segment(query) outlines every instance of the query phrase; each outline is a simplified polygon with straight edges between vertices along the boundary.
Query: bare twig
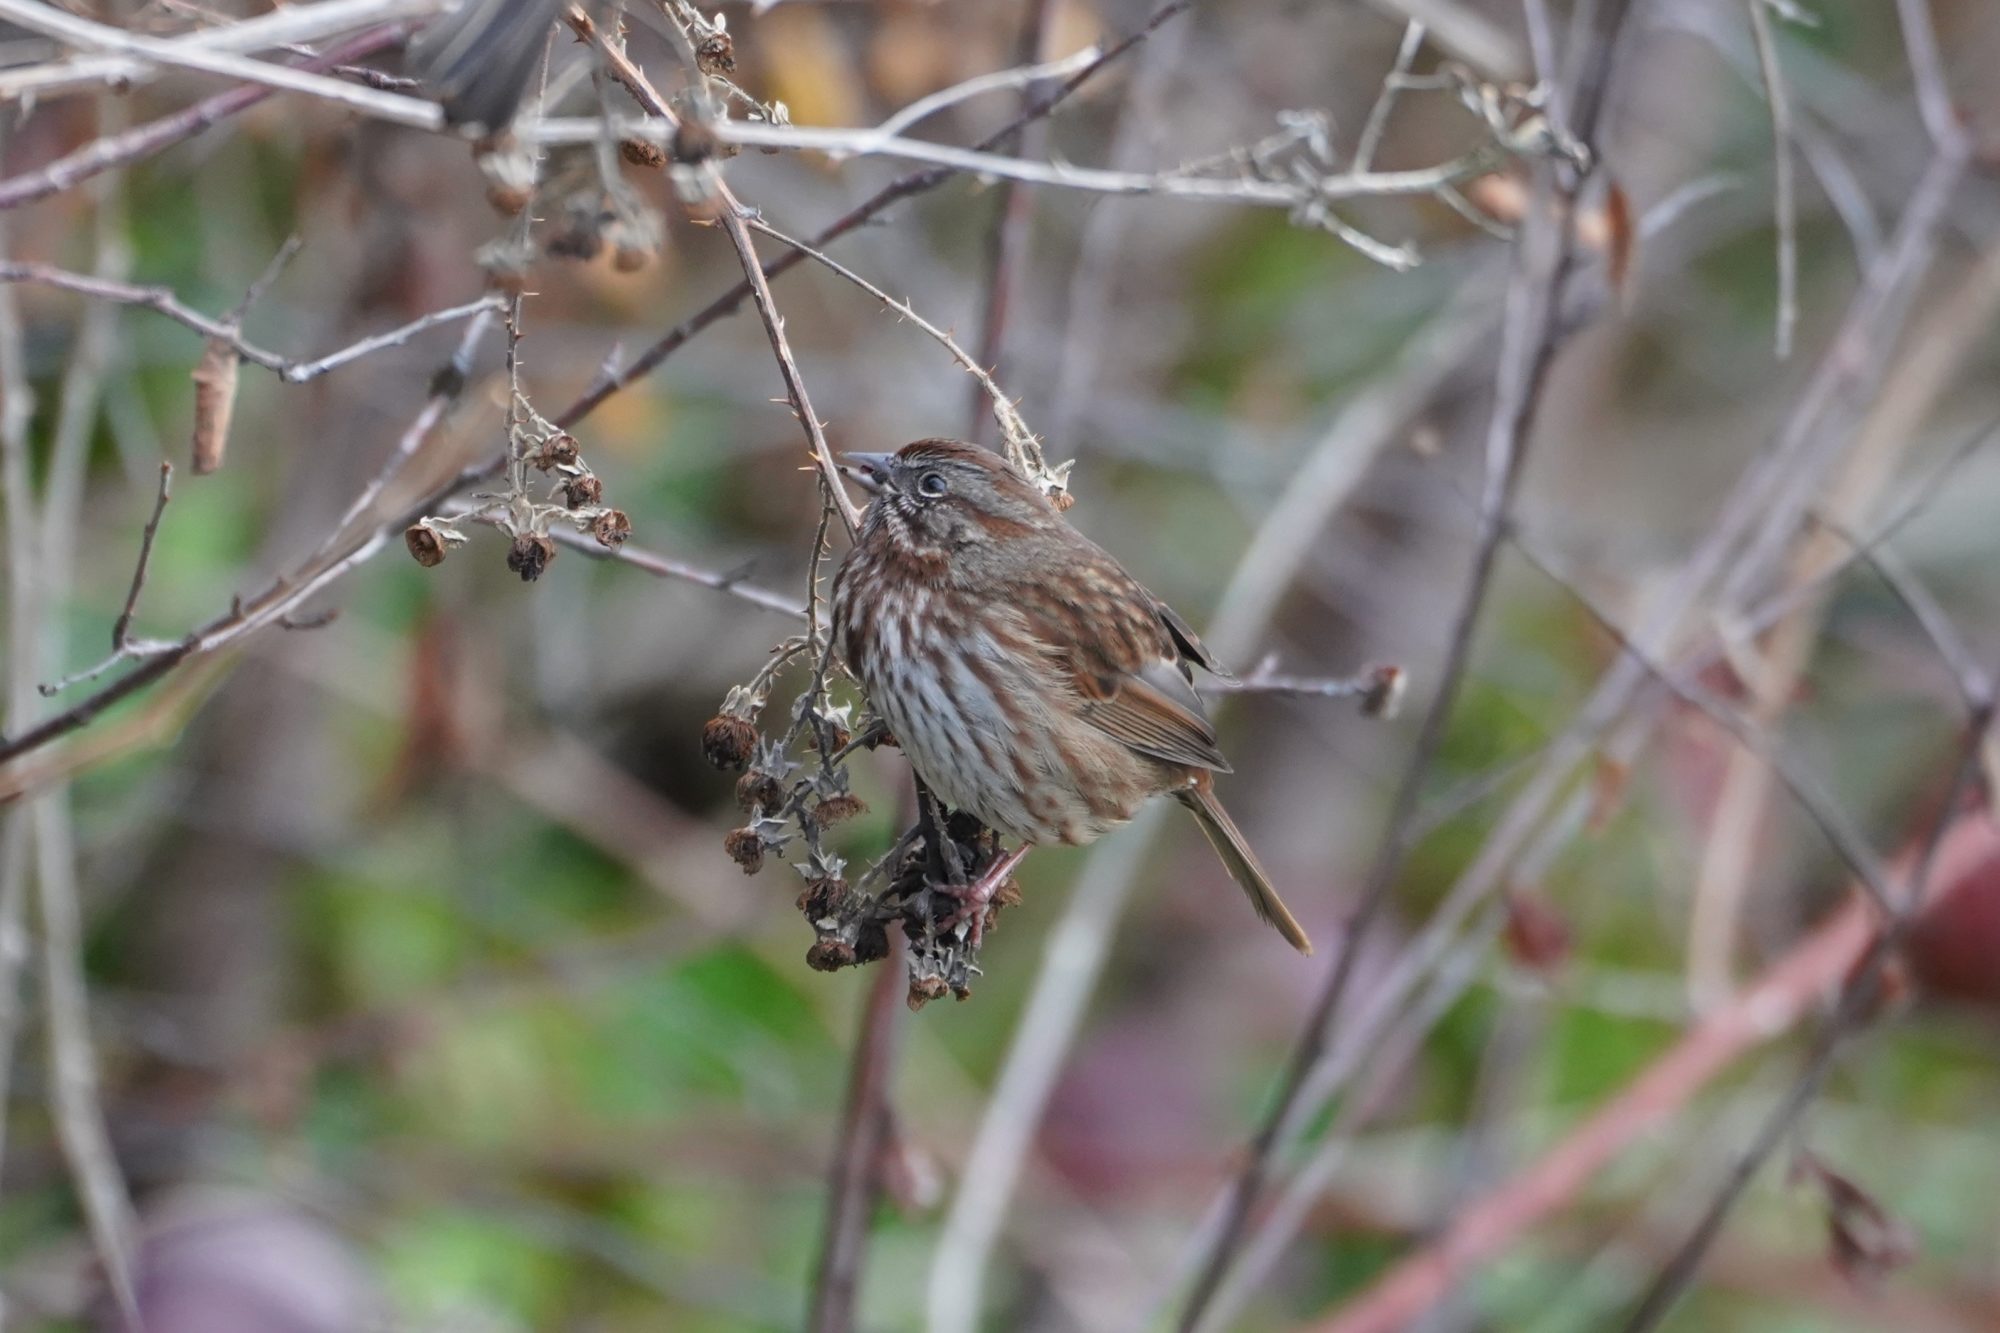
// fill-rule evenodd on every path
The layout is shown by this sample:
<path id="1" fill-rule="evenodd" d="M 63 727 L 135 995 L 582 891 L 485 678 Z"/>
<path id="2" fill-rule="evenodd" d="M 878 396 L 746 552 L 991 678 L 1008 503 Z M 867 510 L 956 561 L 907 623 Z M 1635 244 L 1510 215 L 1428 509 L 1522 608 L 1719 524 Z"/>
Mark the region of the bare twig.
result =
<path id="1" fill-rule="evenodd" d="M 66 787 L 42 792 L 32 806 L 42 947 L 40 952 L 51 1076 L 51 1114 L 109 1284 L 130 1328 L 140 1328 L 134 1278 L 136 1222 L 99 1099 L 96 1060 L 90 1033 L 88 993 L 83 968 L 84 932 Z"/>
<path id="2" fill-rule="evenodd" d="M 1094 65 L 1104 54 L 1098 46 L 1087 46 L 1067 56 L 1038 63 L 1026 63 L 1013 68 L 976 76 L 913 101 L 883 122 L 879 130 L 898 136 L 938 112 L 975 97 L 997 91 L 1031 88 L 1047 80 L 1067 77 Z"/>
<path id="3" fill-rule="evenodd" d="M 19 848 L 7 850 L 8 894 L 17 895 L 32 872 L 41 928 L 40 953 L 50 1080 L 49 1111 L 105 1277 L 127 1325 L 138 1327 L 133 1271 L 134 1221 L 127 1191 L 111 1146 L 98 1096 L 83 969 L 83 941 L 67 787 L 59 783 L 40 793 L 21 818 L 7 820 L 10 836 L 32 838 L 32 870 L 18 862 Z M 71 569 L 44 565 L 47 555 L 65 556 L 81 516 L 81 470 L 89 436 L 82 397 L 96 397 L 100 367 L 89 364 L 103 349 L 83 349 L 64 386 L 75 397 L 65 403 L 45 510 L 33 514 L 25 452 L 32 403 L 21 355 L 19 323 L 10 291 L 0 303 L 0 486 L 4 486 L 9 552 L 10 646 L 9 723 L 18 727 L 35 707 L 31 680 L 62 649 L 63 625 L 57 610 L 71 582 Z M 1 963 L 11 1035 L 22 903 L 0 903 L 6 958 Z M 113 242 L 98 255 L 100 266 L 119 267 L 127 253 L 104 209 L 115 209 L 115 200 L 99 198 L 99 240 Z M 11 1041 L 0 1057 L 11 1063 Z"/>
<path id="4" fill-rule="evenodd" d="M 40 168 L 0 181 L 0 210 L 6 210 L 68 189 L 98 173 L 155 154 L 273 96 L 277 89 L 265 84 L 243 84 L 212 96 L 185 109 L 123 133 L 98 138 Z M 407 26 L 391 23 L 358 35 L 319 56 L 303 61 L 293 69 L 306 72 L 326 70 L 370 55 L 396 44 L 407 35 Z"/>
<path id="5" fill-rule="evenodd" d="M 1790 106 L 1765 0 L 1744 0 L 1768 103 L 1773 139 L 1773 161 L 1778 273 L 1778 307 L 1776 321 L 1776 353 L 1782 359 L 1790 355 L 1797 318 L 1797 291 L 1798 269 L 1796 192 Z"/>
<path id="6" fill-rule="evenodd" d="M 15 731 L 29 724 L 35 708 L 35 656 L 27 647 L 37 641 L 41 617 L 37 579 L 37 533 L 31 494 L 27 435 L 35 408 L 26 368 L 18 307 L 11 290 L 0 290 L 0 519 L 5 526 L 8 643 L 17 646 L 8 653 L 6 688 L 6 726 Z M 32 818 L 27 810 L 8 810 L 0 824 L 0 923 L 0 1093 L 10 1086 L 14 1043 L 21 1015 L 20 972 L 29 952 L 25 923 L 31 876 Z M 9 1099 L 0 1094 L 0 1146 L 5 1144 Z M 0 129 L 0 146 L 12 136 Z M 8 228 L 0 217 L 0 239 Z"/>
<path id="7" fill-rule="evenodd" d="M 249 19 L 207 27 L 164 40 L 171 47 L 241 54 L 283 49 L 391 20 L 416 18 L 438 9 L 440 0 L 325 0 L 321 3 L 285 8 Z M 62 60 L 0 71 L 0 102 L 29 95 L 42 103 L 61 93 L 105 84 L 124 89 L 159 76 L 161 63 L 135 55 L 77 55 Z"/>
<path id="8" fill-rule="evenodd" d="M 353 524 L 374 507 L 409 459 L 413 457 L 453 403 L 470 374 L 473 358 L 502 305 L 497 298 L 475 313 L 462 334 L 454 353 L 433 383 L 432 391 L 425 405 L 402 434 L 367 485 L 348 506 L 315 555 L 325 559 Z"/>
<path id="9" fill-rule="evenodd" d="M 788 236 L 765 223 L 753 220 L 750 225 L 757 231 L 795 249 L 876 299 L 896 316 L 911 323 L 940 343 L 973 379 L 991 406 L 992 417 L 999 424 L 1008 457 L 1022 474 L 1049 489 L 1061 489 L 1068 470 L 1067 465 L 1052 469 L 1047 466 L 1039 443 L 1014 404 L 995 381 L 993 376 L 944 330 L 917 314 L 908 299 L 896 300 L 874 284 L 816 248 Z"/>
<path id="10" fill-rule="evenodd" d="M 1191 173 L 1186 171 L 1132 172 L 1029 160 L 983 150 L 883 134 L 873 129 L 798 126 L 731 120 L 712 125 L 718 138 L 741 146 L 816 151 L 839 158 L 880 156 L 934 165 L 970 175 L 1112 195 L 1140 195 L 1206 202 L 1292 209 L 1358 198 L 1424 195 L 1493 170 L 1500 159 L 1494 150 L 1480 148 L 1430 167 L 1399 171 L 1348 171 L 1294 182 Z M 521 126 L 522 138 L 550 146 L 591 143 L 602 133 L 601 122 L 593 118 L 553 118 Z M 672 127 L 662 119 L 616 122 L 618 133 L 667 143 Z"/>
<path id="11" fill-rule="evenodd" d="M 1966 131 L 1953 105 L 1928 0 L 1897 0 L 1897 9 L 1919 110 L 1926 130 L 1939 151 L 1962 142 Z"/>
<path id="12" fill-rule="evenodd" d="M 1407 24 L 1393 64 L 1363 126 L 1353 157 L 1354 170 L 1367 171 L 1371 169 L 1396 101 L 1402 89 L 1402 83 L 1423 43 L 1425 32 L 1423 23 L 1413 17 Z"/>
<path id="13" fill-rule="evenodd" d="M 110 53 L 227 77 L 245 83 L 309 95 L 389 122 L 437 132 L 445 128 L 441 107 L 427 100 L 359 86 L 306 69 L 275 65 L 219 49 L 138 35 L 66 13 L 38 0 L 0 0 L 0 17 L 85 50 Z"/>
<path id="14" fill-rule="evenodd" d="M 394 329 L 369 336 L 311 361 L 295 360 L 250 343 L 241 336 L 242 309 L 222 318 L 208 316 L 180 302 L 170 288 L 111 281 L 32 262 L 0 262 L 0 283 L 34 283 L 73 292 L 83 296 L 152 310 L 206 337 L 222 341 L 246 362 L 271 370 L 287 383 L 302 384 L 379 351 L 401 347 L 426 330 L 498 308 L 499 298 L 491 295 L 429 313 Z"/>
<path id="15" fill-rule="evenodd" d="M 156 538 L 163 514 L 170 498 L 170 488 L 173 469 L 169 461 L 161 461 L 160 478 L 154 507 L 142 533 L 141 545 L 126 599 L 113 627 L 112 644 L 114 649 L 121 649 L 128 645 L 130 630 L 145 583 Z"/>
<path id="16" fill-rule="evenodd" d="M 673 559 L 627 543 L 609 550 L 590 535 L 570 529 L 552 528 L 549 534 L 552 540 L 591 558 L 627 565 L 656 577 L 693 584 L 727 594 L 754 606 L 799 620 L 806 619 L 807 609 L 794 597 L 746 582 L 740 574 L 714 571 Z M 479 515 L 479 521 L 498 525 L 503 521 L 498 514 Z"/>
<path id="17" fill-rule="evenodd" d="M 850 538 L 857 534 L 862 514 L 846 491 L 820 423 L 813 410 L 805 385 L 783 330 L 783 319 L 778 313 L 750 235 L 749 226 L 732 200 L 726 204 L 722 222 L 736 249 L 783 378 L 792 407 L 808 437 L 811 453 L 829 502 L 833 504 Z"/>

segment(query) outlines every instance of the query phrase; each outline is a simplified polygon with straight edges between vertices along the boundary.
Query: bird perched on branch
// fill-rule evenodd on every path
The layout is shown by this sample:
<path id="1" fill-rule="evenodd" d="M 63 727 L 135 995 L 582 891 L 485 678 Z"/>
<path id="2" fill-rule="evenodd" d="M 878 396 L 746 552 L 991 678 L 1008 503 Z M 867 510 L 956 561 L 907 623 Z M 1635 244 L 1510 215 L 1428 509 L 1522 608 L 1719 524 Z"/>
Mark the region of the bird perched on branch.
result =
<path id="1" fill-rule="evenodd" d="M 847 454 L 844 473 L 874 494 L 859 536 L 835 578 L 833 642 L 925 784 L 938 799 L 1024 846 L 966 890 L 960 916 L 978 929 L 987 902 L 1027 844 L 1088 842 L 1132 818 L 1148 799 L 1169 793 L 1189 809 L 1256 911 L 1302 953 L 1312 946 L 1213 792 L 1213 774 L 1230 771 L 1192 684 L 1191 666 L 1220 671 L 1188 625 L 1059 515 L 1051 501 L 993 454 L 954 440 L 923 440 L 890 454 Z"/>

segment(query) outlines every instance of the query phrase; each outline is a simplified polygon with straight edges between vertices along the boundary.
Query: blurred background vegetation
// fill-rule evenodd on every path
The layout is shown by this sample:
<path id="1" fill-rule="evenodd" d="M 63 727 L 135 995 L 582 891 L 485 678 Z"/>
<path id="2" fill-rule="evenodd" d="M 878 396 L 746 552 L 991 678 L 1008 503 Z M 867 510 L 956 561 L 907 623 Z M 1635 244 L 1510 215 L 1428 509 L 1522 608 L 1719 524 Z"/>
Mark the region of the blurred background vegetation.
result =
<path id="1" fill-rule="evenodd" d="M 720 847 L 742 815 L 697 746 L 702 724 L 794 622 L 716 590 L 567 552 L 532 586 L 508 573 L 504 537 L 479 529 L 438 569 L 390 548 L 311 603 L 339 617 L 195 661 L 87 729 L 71 800 L 101 1107 L 138 1212 L 150 1329 L 727 1330 L 799 1328 L 820 1242 L 832 1154 L 869 972 L 812 973 L 788 866 L 745 878 Z M 1330 699 L 1253 694 L 1222 709 L 1230 804 L 1322 951 L 1303 961 L 1251 918 L 1189 824 L 1157 833 L 1033 1142 L 984 1291 L 989 1329 L 1127 1329 L 1168 1308 L 1192 1232 L 1265 1106 L 1355 900 L 1443 654 L 1471 550 L 1508 246 L 1432 200 L 1369 200 L 1355 218 L 1425 261 L 1397 274 L 1275 211 L 1037 190 L 997 374 L 1056 459 L 1076 458 L 1074 520 L 1197 625 L 1214 623 L 1243 551 L 1345 413 L 1390 385 L 1410 403 L 1298 570 L 1241 669 L 1330 677 L 1393 661 L 1413 680 L 1405 719 L 1380 723 Z M 1599 137 L 1639 238 L 1616 291 L 1599 276 L 1548 379 L 1519 524 L 1621 622 L 1642 617 L 1799 396 L 1908 200 L 1928 153 L 1893 7 L 1829 2 L 1775 26 L 1799 137 L 1798 348 L 1778 358 L 1772 125 L 1741 4 L 1640 4 Z M 1234 1328 L 1288 1328 L 1357 1292 L 1650 1065 L 1696 1014 L 1687 924 L 1733 742 L 1692 708 L 1666 701 L 1631 757 L 1599 763 L 1568 834 L 1517 870 L 1438 1025 L 1373 1085 L 1340 1167 Z M 1986 907 L 1932 933 L 1971 965 L 1922 963 L 1913 991 L 1851 1046 L 1665 1327 L 1692 1331 L 2000 1327 L 2000 1083 L 1991 1006 L 2000 914 Z M 289 235 L 303 247 L 246 319 L 246 338 L 306 358 L 481 293 L 477 248 L 504 233 L 466 146 L 283 96 L 128 168 L 5 214 L 5 255 L 90 272 L 110 260 L 211 315 L 229 311 Z M 1925 477 L 1953 468 L 1893 543 L 1980 662 L 2000 662 L 2000 456 L 1961 449 L 1995 414 L 1998 187 L 1981 166 L 1953 194 L 1902 337 L 1867 346 L 1887 385 L 1855 410 L 1878 458 L 1838 507 L 1869 530 Z M 819 505 L 762 328 L 749 311 L 715 326 L 576 428 L 584 453 L 645 550 L 799 596 Z M 299 387 L 245 366 L 226 465 L 176 478 L 139 612 L 139 633 L 175 638 L 310 554 L 379 466 L 461 335 L 455 324 Z M 1321 108 L 1350 147 L 1404 35 L 1400 5 L 1217 0 L 1171 22 L 1052 117 L 1046 155 L 1163 169 L 1263 137 L 1284 109 Z M 1800 1065 L 1797 1034 L 1718 1076 L 1436 1310 L 1425 1329 L 1563 1332 L 1615 1327 Z M 1033 855 L 971 999 L 906 1015 L 858 1328 L 915 1329 L 951 1191 L 1087 852 Z M 1951 674 L 1892 587 L 1858 566 L 1831 581 L 1794 690 L 1760 716 L 1884 858 L 1916 842 L 1947 801 L 1964 711 Z M 1571 721 L 1618 647 L 1568 590 L 1507 553 L 1408 862 L 1356 974 L 1364 998 L 1482 846 L 1525 765 Z M 38 486 L 89 312 L 110 323 L 69 594 L 51 612 L 64 671 L 96 661 L 121 610 L 161 459 L 185 462 L 200 337 L 151 313 L 14 284 Z M 1016 63 L 1024 7 L 992 0 L 726 3 L 741 85 L 807 125 L 868 125 L 934 89 Z M 527 275 L 523 387 L 549 413 L 738 278 L 726 237 L 687 218 L 662 172 L 626 172 L 668 228 L 642 270 L 539 256 Z M 27 960 L 0 1172 L 0 1288 L 13 1327 L 67 1329 L 108 1321 L 80 1199 L 54 1126 L 39 961 Z M 836 448 L 971 431 L 983 411 L 941 348 L 810 265 L 776 284 L 789 335 Z M 996 187 L 961 178 L 840 242 L 842 259 L 970 342 L 985 313 Z M 1782 792 L 1748 830 L 1749 888 L 1723 982 L 1753 977 L 1844 897 L 1850 873 Z M 186 74 L 7 115 L 7 176 L 214 91 L 216 81 Z M 747 152 L 726 166 L 736 191 L 788 231 L 808 233 L 894 176 L 893 164 Z M 1989 147 L 2000 132 L 2000 13 L 1984 0 L 1932 4 L 1962 115 Z M 497 449 L 505 383 L 494 338 L 422 465 L 434 477 Z M 1384 167 L 1435 163 L 1476 133 L 1449 95 L 1410 93 L 1390 125 Z M 854 862 L 879 856 L 904 822 L 906 766 L 887 750 L 854 766 L 869 812 L 836 834 Z M 1050 56 L 1132 31 L 1147 11 L 1129 0 L 1058 0 L 1046 24 Z M 1427 44 L 1415 68 L 1494 55 L 1529 66 L 1516 6 L 1446 5 L 1494 44 Z M 1786 1165 L 1807 1149 L 1892 1217 L 1871 1240 L 1829 1242 L 1829 1186 Z M 956 105 L 921 133 L 970 144 L 1013 113 L 1010 93 Z M 192 8 L 107 2 L 99 19 L 177 30 Z M 1942 357 L 1949 369 L 1900 415 L 1876 409 Z M 634 54 L 670 71 L 668 47 L 639 33 Z M 1755 703 L 1712 658 L 1704 681 Z M 69 696 L 10 715 L 10 736 Z"/>

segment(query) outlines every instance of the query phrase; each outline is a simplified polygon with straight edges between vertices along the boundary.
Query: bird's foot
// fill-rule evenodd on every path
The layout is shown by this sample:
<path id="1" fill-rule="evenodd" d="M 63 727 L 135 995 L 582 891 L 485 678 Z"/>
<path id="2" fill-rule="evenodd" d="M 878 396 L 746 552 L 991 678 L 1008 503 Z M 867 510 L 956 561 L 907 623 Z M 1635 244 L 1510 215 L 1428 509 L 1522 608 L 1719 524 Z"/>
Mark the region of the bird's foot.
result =
<path id="1" fill-rule="evenodd" d="M 957 907 L 941 922 L 941 932 L 950 934 L 963 924 L 967 929 L 965 942 L 968 949 L 977 950 L 981 945 L 994 900 L 1008 882 L 1014 869 L 1030 848 L 1025 843 L 999 858 L 970 884 L 933 884 L 932 890 L 954 901 Z"/>

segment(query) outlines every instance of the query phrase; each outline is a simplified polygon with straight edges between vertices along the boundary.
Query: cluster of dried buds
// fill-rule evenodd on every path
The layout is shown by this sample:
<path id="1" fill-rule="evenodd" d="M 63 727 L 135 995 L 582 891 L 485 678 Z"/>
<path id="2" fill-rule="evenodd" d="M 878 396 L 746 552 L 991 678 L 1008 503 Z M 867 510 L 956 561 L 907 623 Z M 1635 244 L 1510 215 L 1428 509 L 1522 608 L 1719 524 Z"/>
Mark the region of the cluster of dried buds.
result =
<path id="1" fill-rule="evenodd" d="M 539 579 L 560 550 L 549 532 L 559 524 L 590 536 L 607 550 L 616 550 L 629 538 L 633 526 L 625 512 L 603 504 L 603 484 L 582 458 L 575 438 L 527 408 L 525 423 L 516 426 L 510 475 L 517 481 L 506 494 L 474 494 L 474 508 L 460 515 L 425 517 L 404 531 L 406 547 L 419 564 L 430 568 L 442 563 L 450 549 L 468 540 L 459 526 L 468 520 L 494 524 L 511 537 L 506 566 L 526 583 Z M 530 468 L 552 479 L 545 500 L 530 496 L 525 480 Z"/>
<path id="2" fill-rule="evenodd" d="M 964 918 L 953 890 L 975 882 L 1000 854 L 997 837 L 969 817 L 953 814 L 940 824 L 928 814 L 889 853 L 851 883 L 846 861 L 827 846 L 827 831 L 866 810 L 851 788 L 845 761 L 857 750 L 894 742 L 873 718 L 853 719 L 853 707 L 828 700 L 826 651 L 799 637 L 780 646 L 752 681 L 731 688 L 718 714 L 703 727 L 703 754 L 717 768 L 740 772 L 735 793 L 747 820 L 724 837 L 724 850 L 748 875 L 760 872 L 771 858 L 790 861 L 804 882 L 796 903 L 816 935 L 805 961 L 815 970 L 832 971 L 877 961 L 889 955 L 891 929 L 899 927 L 908 943 L 909 1002 L 913 1008 L 949 993 L 965 999 L 977 974 L 977 942 L 1003 906 L 1019 901 L 1010 881 L 983 908 L 977 930 Z M 802 658 L 817 661 L 809 682 L 792 703 L 784 733 L 768 736 L 760 725 L 770 712 L 772 686 L 785 667 Z"/>

